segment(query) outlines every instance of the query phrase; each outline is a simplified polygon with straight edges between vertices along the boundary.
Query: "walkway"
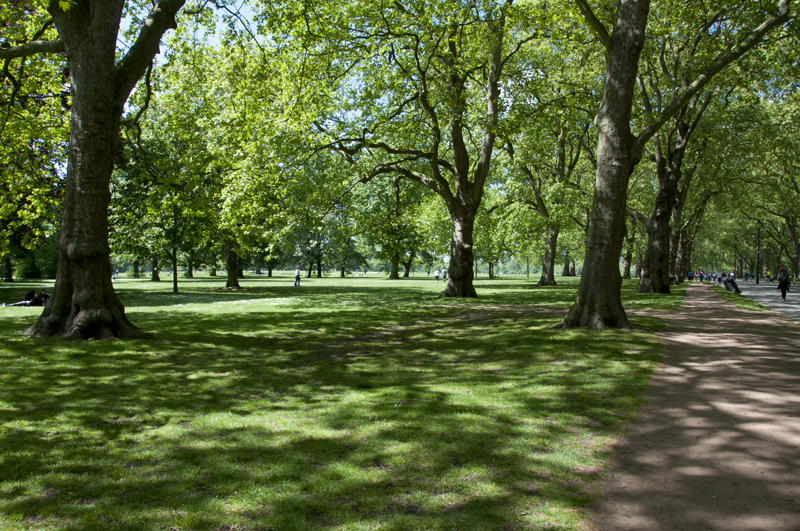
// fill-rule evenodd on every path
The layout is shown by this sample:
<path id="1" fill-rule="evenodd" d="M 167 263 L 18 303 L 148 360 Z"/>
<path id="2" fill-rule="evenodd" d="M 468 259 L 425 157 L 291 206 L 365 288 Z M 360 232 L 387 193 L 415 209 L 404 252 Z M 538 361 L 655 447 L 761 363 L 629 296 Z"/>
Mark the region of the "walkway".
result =
<path id="1" fill-rule="evenodd" d="M 615 464 L 602 484 L 602 500 L 593 515 L 595 527 L 598 531 L 648 530 L 721 531 L 800 530 L 800 327 L 770 312 L 745 311 L 723 302 L 706 286 L 691 285 L 680 310 L 667 315 L 669 326 L 663 335 L 666 347 L 662 363 L 651 385 L 644 410 L 614 451 Z"/>

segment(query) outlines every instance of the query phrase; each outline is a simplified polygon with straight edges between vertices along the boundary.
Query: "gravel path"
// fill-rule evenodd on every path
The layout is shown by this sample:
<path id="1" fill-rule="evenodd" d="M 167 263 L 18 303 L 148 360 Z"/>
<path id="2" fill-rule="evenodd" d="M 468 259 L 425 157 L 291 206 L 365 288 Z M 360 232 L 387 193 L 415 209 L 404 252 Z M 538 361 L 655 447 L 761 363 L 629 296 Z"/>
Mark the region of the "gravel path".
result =
<path id="1" fill-rule="evenodd" d="M 663 360 L 651 385 L 643 412 L 630 427 L 628 436 L 615 447 L 613 465 L 602 485 L 601 501 L 592 513 L 594 528 L 599 531 L 702 530 L 738 531 L 743 530 L 800 530 L 800 326 L 774 313 L 741 310 L 720 300 L 707 286 L 691 285 L 681 308 L 666 315 L 669 326 L 663 334 L 666 347 Z"/>

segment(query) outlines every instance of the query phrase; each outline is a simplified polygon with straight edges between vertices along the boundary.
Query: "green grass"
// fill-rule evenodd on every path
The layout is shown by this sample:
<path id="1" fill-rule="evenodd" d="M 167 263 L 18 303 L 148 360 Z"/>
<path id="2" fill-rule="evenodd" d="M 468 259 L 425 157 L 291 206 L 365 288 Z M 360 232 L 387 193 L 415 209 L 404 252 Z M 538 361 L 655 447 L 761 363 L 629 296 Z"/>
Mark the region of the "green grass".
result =
<path id="1" fill-rule="evenodd" d="M 754 300 L 736 293 L 728 291 L 723 287 L 712 284 L 711 288 L 714 292 L 717 295 L 725 301 L 730 303 L 739 308 L 747 310 L 762 311 L 769 311 L 769 309 L 758 302 Z"/>
<path id="2" fill-rule="evenodd" d="M 577 280 L 569 279 L 550 289 L 518 277 L 477 281 L 478 300 L 438 299 L 442 285 L 423 278 L 398 281 L 370 278 L 305 280 L 298 289 L 285 277 L 243 279 L 241 291 L 222 291 L 223 279 L 181 280 L 181 295 L 171 295 L 171 284 L 124 280 L 115 284 L 132 321 L 155 335 L 146 341 L 78 342 L 26 339 L 13 333 L 30 325 L 40 312 L 33 308 L 0 308 L 0 530 L 370 530 L 581 530 L 612 440 L 639 407 L 661 349 L 658 338 L 644 327 L 658 324 L 653 318 L 632 318 L 636 332 L 553 330 L 575 298 Z M 665 297 L 636 295 L 628 282 L 623 291 L 627 308 L 663 310 L 678 307 L 683 292 Z M 26 290 L 46 283 L 0 285 L 3 301 L 18 300 Z"/>

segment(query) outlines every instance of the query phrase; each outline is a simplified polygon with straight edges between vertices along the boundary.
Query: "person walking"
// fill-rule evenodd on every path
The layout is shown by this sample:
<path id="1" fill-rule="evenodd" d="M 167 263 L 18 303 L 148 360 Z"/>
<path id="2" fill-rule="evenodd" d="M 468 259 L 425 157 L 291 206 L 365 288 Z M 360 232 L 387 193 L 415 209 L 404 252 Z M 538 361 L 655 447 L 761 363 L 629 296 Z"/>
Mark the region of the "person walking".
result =
<path id="1" fill-rule="evenodd" d="M 782 300 L 786 301 L 785 300 L 787 291 L 789 291 L 790 286 L 790 282 L 788 272 L 786 266 L 782 266 L 779 271 L 777 276 L 778 284 L 777 289 L 781 292 Z"/>
<path id="2" fill-rule="evenodd" d="M 294 286 L 300 286 L 300 271 L 299 267 L 296 267 L 294 274 L 295 274 L 295 279 Z"/>

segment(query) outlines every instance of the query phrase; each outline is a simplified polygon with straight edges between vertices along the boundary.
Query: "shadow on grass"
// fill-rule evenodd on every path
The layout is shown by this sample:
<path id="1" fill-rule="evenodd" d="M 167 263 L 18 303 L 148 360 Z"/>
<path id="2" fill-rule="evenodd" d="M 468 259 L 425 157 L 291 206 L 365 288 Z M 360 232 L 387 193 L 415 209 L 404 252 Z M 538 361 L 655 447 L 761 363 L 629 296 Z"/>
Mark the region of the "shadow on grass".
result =
<path id="1" fill-rule="evenodd" d="M 16 519 L 4 528 L 111 529 L 435 529 L 578 529 L 578 510 L 586 504 L 600 458 L 597 450 L 637 406 L 653 368 L 657 344 L 651 335 L 552 330 L 553 316 L 537 315 L 532 307 L 562 304 L 564 287 L 510 293 L 514 304 L 537 297 L 527 308 L 514 308 L 506 296 L 428 304 L 417 290 L 324 287 L 293 295 L 276 307 L 245 306 L 238 312 L 173 307 L 156 340 L 126 343 L 68 343 L 14 339 L 5 341 L 0 362 L 0 513 Z M 132 311 L 136 321 L 157 328 L 164 316 L 143 306 Z M 237 294 L 237 302 L 282 296 L 282 290 L 259 288 L 258 292 Z"/>

